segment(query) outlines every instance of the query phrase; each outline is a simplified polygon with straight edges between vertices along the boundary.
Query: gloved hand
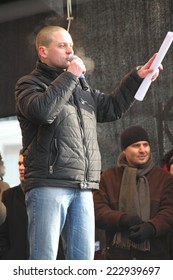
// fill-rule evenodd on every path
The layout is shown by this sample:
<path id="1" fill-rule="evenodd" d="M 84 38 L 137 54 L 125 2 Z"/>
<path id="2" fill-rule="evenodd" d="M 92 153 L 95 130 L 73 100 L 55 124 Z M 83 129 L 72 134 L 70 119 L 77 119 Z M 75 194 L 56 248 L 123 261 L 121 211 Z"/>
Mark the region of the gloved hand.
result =
<path id="1" fill-rule="evenodd" d="M 143 223 L 143 222 L 139 216 L 137 215 L 130 215 L 126 214 L 124 215 L 120 218 L 119 225 L 121 229 L 128 229 L 133 226 L 136 225 Z"/>
<path id="2" fill-rule="evenodd" d="M 136 243 L 140 243 L 146 240 L 151 238 L 151 237 L 155 235 L 155 230 L 154 226 L 151 223 L 145 222 L 144 223 L 130 227 L 130 232 L 129 239 L 134 242 Z"/>

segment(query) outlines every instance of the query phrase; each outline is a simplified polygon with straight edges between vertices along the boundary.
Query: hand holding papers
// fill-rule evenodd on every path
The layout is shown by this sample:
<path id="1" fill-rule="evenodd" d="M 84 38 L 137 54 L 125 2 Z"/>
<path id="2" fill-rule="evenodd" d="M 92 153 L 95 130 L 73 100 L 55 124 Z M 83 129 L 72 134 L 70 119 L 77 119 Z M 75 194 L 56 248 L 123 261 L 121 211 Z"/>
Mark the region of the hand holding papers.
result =
<path id="1" fill-rule="evenodd" d="M 153 72 L 148 74 L 144 79 L 139 88 L 135 96 L 135 99 L 141 101 L 143 100 L 150 85 L 152 80 L 152 78 L 158 69 L 161 63 L 169 48 L 173 40 L 173 32 L 171 32 L 169 31 L 166 36 L 155 58 L 151 65 L 151 67 L 153 70 Z"/>

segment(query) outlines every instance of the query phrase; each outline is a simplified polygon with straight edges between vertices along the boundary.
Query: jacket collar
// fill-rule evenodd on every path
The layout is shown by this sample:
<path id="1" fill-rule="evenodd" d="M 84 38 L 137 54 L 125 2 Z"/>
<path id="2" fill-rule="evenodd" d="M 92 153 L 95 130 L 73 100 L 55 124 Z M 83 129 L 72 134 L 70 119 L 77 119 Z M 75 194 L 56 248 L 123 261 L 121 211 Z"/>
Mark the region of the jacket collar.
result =
<path id="1" fill-rule="evenodd" d="M 62 73 L 64 72 L 64 70 L 60 68 L 56 68 L 48 66 L 49 65 L 42 63 L 39 59 L 36 64 L 36 70 L 40 72 L 40 73 L 45 75 L 53 79 L 54 79 Z"/>

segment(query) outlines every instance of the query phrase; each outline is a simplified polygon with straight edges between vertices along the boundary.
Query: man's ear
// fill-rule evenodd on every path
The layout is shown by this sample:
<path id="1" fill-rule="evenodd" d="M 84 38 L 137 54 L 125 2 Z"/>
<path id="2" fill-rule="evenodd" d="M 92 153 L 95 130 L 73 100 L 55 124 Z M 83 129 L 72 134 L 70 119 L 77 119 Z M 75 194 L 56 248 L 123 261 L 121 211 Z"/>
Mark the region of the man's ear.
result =
<path id="1" fill-rule="evenodd" d="M 38 51 L 39 56 L 45 58 L 47 58 L 47 48 L 44 46 L 39 46 Z"/>

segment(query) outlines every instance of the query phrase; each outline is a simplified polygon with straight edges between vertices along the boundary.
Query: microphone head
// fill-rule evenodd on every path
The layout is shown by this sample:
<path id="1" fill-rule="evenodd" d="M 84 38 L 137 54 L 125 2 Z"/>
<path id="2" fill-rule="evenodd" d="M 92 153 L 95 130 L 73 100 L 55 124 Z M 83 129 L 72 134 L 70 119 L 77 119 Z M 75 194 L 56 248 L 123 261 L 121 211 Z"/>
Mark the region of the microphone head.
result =
<path id="1" fill-rule="evenodd" d="M 73 55 L 75 54 L 71 55 L 70 60 L 70 62 L 77 56 Z"/>

